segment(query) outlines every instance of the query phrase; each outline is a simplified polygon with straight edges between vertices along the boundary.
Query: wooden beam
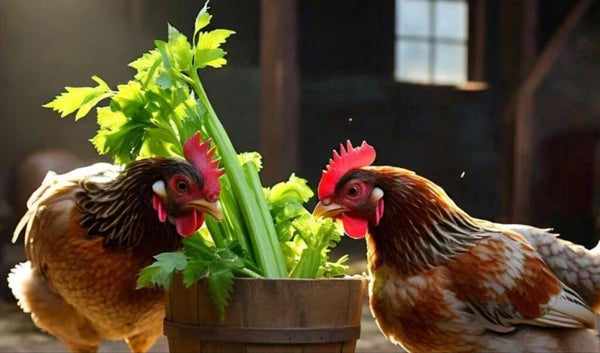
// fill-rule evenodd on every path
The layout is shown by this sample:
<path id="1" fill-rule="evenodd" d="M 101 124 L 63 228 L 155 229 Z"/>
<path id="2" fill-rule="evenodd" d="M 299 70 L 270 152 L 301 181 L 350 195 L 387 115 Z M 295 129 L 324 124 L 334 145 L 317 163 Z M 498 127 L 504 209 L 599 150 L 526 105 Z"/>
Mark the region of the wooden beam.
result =
<path id="1" fill-rule="evenodd" d="M 537 89 L 549 71 L 567 42 L 569 36 L 593 0 L 580 0 L 567 16 L 552 38 L 535 61 L 533 66 L 523 80 L 509 104 L 514 110 L 505 118 L 510 119 L 514 116 L 514 164 L 512 210 L 512 221 L 526 223 L 531 221 L 532 176 L 533 154 L 535 150 L 535 140 L 532 132 L 535 128 L 534 96 Z"/>
<path id="2" fill-rule="evenodd" d="M 503 0 L 500 5 L 501 12 L 500 16 L 501 24 L 500 33 L 501 87 L 504 92 L 513 92 L 519 85 L 526 74 L 534 64 L 536 51 L 537 0 Z M 515 174 L 528 175 L 531 171 L 522 169 L 517 172 L 515 156 L 519 155 L 519 160 L 526 160 L 530 158 L 530 151 L 527 140 L 531 130 L 523 129 L 526 123 L 531 121 L 530 116 L 533 112 L 533 104 L 525 99 L 519 101 L 520 107 L 520 120 L 524 125 L 520 127 L 518 134 L 514 116 L 518 110 L 515 102 L 506 93 L 505 100 L 511 115 L 503 114 L 501 118 L 502 136 L 501 163 L 501 212 L 500 221 L 507 222 L 515 222 L 515 204 L 519 204 L 519 220 L 524 221 L 528 216 L 522 213 L 524 209 L 528 210 L 528 203 L 530 199 L 527 194 L 517 200 L 517 195 L 515 183 Z M 521 190 L 528 185 L 522 183 L 526 180 L 521 177 L 519 179 Z M 521 139 L 517 144 L 516 138 Z"/>
<path id="3" fill-rule="evenodd" d="M 485 81 L 485 47 L 486 25 L 486 13 L 485 0 L 469 0 L 469 15 L 468 58 L 469 77 L 467 78 L 471 81 Z"/>
<path id="4" fill-rule="evenodd" d="M 532 69 L 524 80 L 520 87 L 518 94 L 522 95 L 527 94 L 531 94 L 535 92 L 549 71 L 564 47 L 571 33 L 586 12 L 593 0 L 580 0 L 570 12 L 537 59 Z"/>
<path id="5" fill-rule="evenodd" d="M 531 219 L 531 191 L 533 144 L 533 137 L 532 133 L 534 121 L 534 102 L 533 95 L 524 95 L 519 98 L 516 105 L 514 131 L 514 180 L 513 182 L 514 192 L 512 200 L 512 218 L 514 222 L 523 223 L 529 223 Z M 519 71 L 520 75 L 527 70 L 529 70 L 535 60 L 537 43 L 537 8 L 538 4 L 537 0 L 523 1 L 522 31 L 526 34 L 522 38 L 520 51 L 523 58 L 523 65 Z"/>
<path id="6" fill-rule="evenodd" d="M 260 150 L 264 160 L 263 181 L 268 184 L 287 178 L 291 172 L 297 169 L 299 134 L 299 83 L 297 61 L 297 0 L 261 0 L 261 51 L 260 55 L 261 73 L 261 143 Z"/>
<path id="7" fill-rule="evenodd" d="M 513 222 L 522 223 L 530 223 L 531 219 L 531 207 L 532 191 L 531 187 L 532 179 L 532 169 L 534 146 L 533 138 L 534 120 L 534 102 L 533 95 L 521 95 L 517 101 L 515 115 L 514 160 L 514 190 L 512 210 L 513 210 L 512 218 Z"/>

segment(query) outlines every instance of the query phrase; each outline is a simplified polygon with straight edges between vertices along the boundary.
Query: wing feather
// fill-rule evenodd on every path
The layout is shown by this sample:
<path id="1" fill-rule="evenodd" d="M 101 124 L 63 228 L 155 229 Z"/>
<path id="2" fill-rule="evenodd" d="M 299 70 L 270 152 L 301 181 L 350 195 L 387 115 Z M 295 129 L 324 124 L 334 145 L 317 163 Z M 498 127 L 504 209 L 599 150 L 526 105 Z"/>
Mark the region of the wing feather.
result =
<path id="1" fill-rule="evenodd" d="M 504 231 L 491 234 L 467 253 L 463 254 L 449 267 L 453 276 L 457 297 L 465 302 L 470 313 L 487 329 L 497 332 L 511 332 L 519 323 L 539 326 L 573 328 L 595 328 L 596 318 L 595 313 L 579 294 L 560 281 L 523 237 L 515 233 Z"/>

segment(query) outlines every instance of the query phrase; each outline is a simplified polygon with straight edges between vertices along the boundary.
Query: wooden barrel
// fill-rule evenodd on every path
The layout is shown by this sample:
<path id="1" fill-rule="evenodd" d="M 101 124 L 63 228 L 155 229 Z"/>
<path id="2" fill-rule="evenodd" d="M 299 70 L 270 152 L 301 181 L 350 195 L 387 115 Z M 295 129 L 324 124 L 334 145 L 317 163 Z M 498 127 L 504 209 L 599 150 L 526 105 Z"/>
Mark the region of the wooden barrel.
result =
<path id="1" fill-rule="evenodd" d="M 167 293 L 166 316 L 164 324 L 164 332 L 168 339 L 170 352 L 175 353 L 203 352 L 354 352 L 360 333 L 361 310 L 366 293 L 366 279 L 360 276 L 330 279 L 235 279 L 232 296 L 222 321 L 218 318 L 216 310 L 208 294 L 206 281 L 201 281 L 187 289 L 177 275 Z"/>

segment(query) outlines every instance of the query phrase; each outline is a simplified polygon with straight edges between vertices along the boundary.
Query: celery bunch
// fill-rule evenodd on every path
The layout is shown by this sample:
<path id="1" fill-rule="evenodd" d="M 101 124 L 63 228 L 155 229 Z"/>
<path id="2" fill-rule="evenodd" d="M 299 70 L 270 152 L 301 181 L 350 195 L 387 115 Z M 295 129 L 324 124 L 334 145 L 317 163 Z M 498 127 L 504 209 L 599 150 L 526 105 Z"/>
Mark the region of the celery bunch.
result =
<path id="1" fill-rule="evenodd" d="M 225 51 L 220 47 L 234 31 L 222 29 L 203 31 L 212 18 L 206 5 L 197 16 L 191 43 L 185 35 L 168 25 L 168 41 L 155 40 L 155 48 L 128 65 L 137 71 L 131 81 L 116 86 L 116 91 L 97 76 L 91 78 L 98 84 L 93 87 L 67 87 L 66 91 L 44 106 L 58 111 L 62 117 L 75 113 L 75 120 L 82 118 L 101 102 L 110 99 L 110 104 L 96 108 L 99 131 L 91 140 L 99 153 L 111 155 L 117 164 L 125 164 L 137 159 L 155 156 L 182 156 L 182 144 L 198 130 L 212 139 L 226 173 L 219 179 L 222 186 L 220 197 L 224 214 L 222 223 L 207 216 L 206 225 L 198 234 L 184 240 L 183 252 L 158 254 L 155 263 L 143 270 L 138 281 L 139 287 L 154 285 L 168 286 L 175 270 L 183 273 L 184 282 L 188 285 L 207 275 L 211 294 L 222 314 L 231 290 L 234 275 L 276 278 L 294 277 L 313 278 L 324 275 L 337 275 L 345 273 L 344 258 L 335 263 L 327 262 L 329 249 L 340 241 L 341 231 L 329 220 L 315 220 L 303 206 L 313 194 L 304 181 L 294 176 L 270 189 L 263 188 L 258 174 L 261 167 L 260 156 L 255 152 L 238 155 L 211 105 L 197 71 L 208 67 L 219 68 L 226 64 Z"/>

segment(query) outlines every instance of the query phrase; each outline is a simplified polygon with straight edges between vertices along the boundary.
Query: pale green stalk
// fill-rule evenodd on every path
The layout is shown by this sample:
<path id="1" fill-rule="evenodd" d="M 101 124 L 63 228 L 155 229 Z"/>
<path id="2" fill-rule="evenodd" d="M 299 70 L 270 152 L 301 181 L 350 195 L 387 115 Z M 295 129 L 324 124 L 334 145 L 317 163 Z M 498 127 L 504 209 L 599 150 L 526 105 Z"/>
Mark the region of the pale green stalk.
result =
<path id="1" fill-rule="evenodd" d="M 231 183 L 232 190 L 239 204 L 240 211 L 245 220 L 256 259 L 259 266 L 267 277 L 274 278 L 282 278 L 287 276 L 282 254 L 276 236 L 272 239 L 272 235 L 268 230 L 255 197 L 245 177 L 238 160 L 237 154 L 230 140 L 207 97 L 196 71 L 191 69 L 192 85 L 197 96 L 207 109 L 207 113 L 205 117 L 204 126 L 219 148 L 219 152 Z"/>

